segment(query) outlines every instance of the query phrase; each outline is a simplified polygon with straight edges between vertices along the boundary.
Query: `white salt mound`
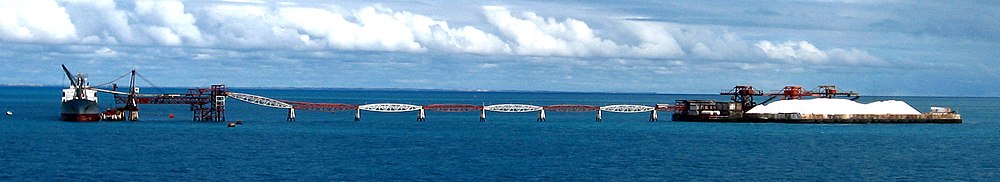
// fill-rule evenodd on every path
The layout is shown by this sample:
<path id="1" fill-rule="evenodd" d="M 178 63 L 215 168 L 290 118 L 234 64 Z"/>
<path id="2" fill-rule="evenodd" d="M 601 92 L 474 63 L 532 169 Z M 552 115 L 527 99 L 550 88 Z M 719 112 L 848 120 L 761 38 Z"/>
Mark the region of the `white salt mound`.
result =
<path id="1" fill-rule="evenodd" d="M 816 98 L 818 99 L 800 100 L 783 100 L 764 105 L 756 106 L 746 113 L 789 113 L 812 114 L 919 114 L 921 113 L 905 102 L 895 100 L 879 101 L 867 104 L 863 104 L 853 101 L 845 99 L 836 99 Z"/>

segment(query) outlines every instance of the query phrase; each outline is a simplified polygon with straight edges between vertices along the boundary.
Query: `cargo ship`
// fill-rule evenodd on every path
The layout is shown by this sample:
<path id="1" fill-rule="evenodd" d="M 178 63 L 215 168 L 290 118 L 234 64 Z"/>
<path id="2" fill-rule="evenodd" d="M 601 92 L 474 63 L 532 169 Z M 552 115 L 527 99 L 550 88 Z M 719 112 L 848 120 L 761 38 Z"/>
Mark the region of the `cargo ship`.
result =
<path id="1" fill-rule="evenodd" d="M 675 121 L 702 122 L 763 122 L 786 123 L 836 123 L 840 124 L 865 123 L 962 123 L 961 115 L 947 107 L 931 107 L 929 112 L 921 113 L 905 102 L 893 100 L 880 101 L 864 104 L 854 101 L 860 96 L 852 92 L 844 93 L 838 92 L 834 86 L 824 85 L 813 91 L 802 90 L 800 86 L 786 86 L 783 90 L 772 93 L 765 93 L 750 86 L 737 86 L 732 91 L 720 93 L 724 95 L 731 95 L 734 101 L 696 100 L 677 100 L 673 108 L 674 112 L 671 118 Z M 772 96 L 768 100 L 761 103 L 754 102 L 754 96 Z M 841 99 L 837 96 L 855 97 L 852 99 Z M 779 97 L 780 101 L 769 103 L 767 102 Z M 816 97 L 811 99 L 803 99 L 806 97 Z"/>
<path id="2" fill-rule="evenodd" d="M 92 90 L 86 89 L 89 85 L 86 76 L 81 74 L 73 76 L 63 64 L 63 69 L 70 81 L 70 87 L 62 90 L 61 109 L 60 119 L 64 121 L 85 122 L 99 121 L 101 119 L 101 115 L 97 100 L 96 91 Z"/>

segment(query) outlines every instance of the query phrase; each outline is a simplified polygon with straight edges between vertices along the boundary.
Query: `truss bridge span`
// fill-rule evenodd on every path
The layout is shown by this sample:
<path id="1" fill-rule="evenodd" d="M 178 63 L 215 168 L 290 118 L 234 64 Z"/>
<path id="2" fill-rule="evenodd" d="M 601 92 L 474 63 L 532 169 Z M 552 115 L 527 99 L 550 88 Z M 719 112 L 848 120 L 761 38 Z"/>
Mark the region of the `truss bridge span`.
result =
<path id="1" fill-rule="evenodd" d="M 288 110 L 288 121 L 295 121 L 295 110 L 301 110 L 317 112 L 331 112 L 354 111 L 355 121 L 360 121 L 363 112 L 378 113 L 392 113 L 417 112 L 417 121 L 426 121 L 426 111 L 443 112 L 480 112 L 480 121 L 485 121 L 487 112 L 504 113 L 538 113 L 538 121 L 545 121 L 546 117 L 545 112 L 592 112 L 596 113 L 596 122 L 603 119 L 602 112 L 625 113 L 650 113 L 650 121 L 658 121 L 657 111 L 673 111 L 673 107 L 661 104 L 654 106 L 627 104 L 620 104 L 600 106 L 573 104 L 546 105 L 542 106 L 527 104 L 509 103 L 486 105 L 458 104 L 440 104 L 418 105 L 402 103 L 380 103 L 359 105 L 339 103 L 320 103 L 274 99 L 262 96 L 244 93 L 229 92 L 225 94 L 230 98 L 254 105 Z"/>

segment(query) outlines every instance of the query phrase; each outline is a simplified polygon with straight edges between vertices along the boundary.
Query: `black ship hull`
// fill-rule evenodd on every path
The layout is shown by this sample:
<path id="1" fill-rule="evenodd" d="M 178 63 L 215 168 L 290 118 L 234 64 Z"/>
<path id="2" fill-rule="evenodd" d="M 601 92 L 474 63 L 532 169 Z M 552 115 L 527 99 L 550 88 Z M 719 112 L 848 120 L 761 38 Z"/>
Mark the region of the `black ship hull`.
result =
<path id="1" fill-rule="evenodd" d="M 97 102 L 89 100 L 83 99 L 74 99 L 62 103 L 62 111 L 60 119 L 64 121 L 85 122 L 99 121 L 101 119 L 99 106 L 98 106 Z"/>

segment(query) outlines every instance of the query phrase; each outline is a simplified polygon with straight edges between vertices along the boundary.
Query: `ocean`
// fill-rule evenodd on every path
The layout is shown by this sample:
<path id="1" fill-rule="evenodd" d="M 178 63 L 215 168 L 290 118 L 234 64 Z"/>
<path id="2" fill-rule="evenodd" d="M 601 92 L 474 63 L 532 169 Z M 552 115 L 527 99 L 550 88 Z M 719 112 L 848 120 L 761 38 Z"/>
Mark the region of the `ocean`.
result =
<path id="1" fill-rule="evenodd" d="M 912 97 L 862 97 L 861 102 L 892 99 L 905 101 L 925 113 L 932 106 L 946 106 L 962 113 L 963 124 L 812 124 L 671 122 L 669 113 L 661 112 L 659 122 L 648 122 L 649 113 L 625 114 L 605 112 L 603 121 L 595 122 L 595 113 L 570 113 L 548 112 L 546 122 L 536 122 L 537 113 L 487 113 L 487 121 L 479 122 L 479 112 L 458 113 L 426 112 L 426 122 L 416 122 L 416 112 L 398 113 L 362 112 L 362 121 L 354 122 L 354 111 L 332 113 L 299 111 L 295 122 L 286 121 L 286 110 L 262 107 L 228 99 L 226 120 L 246 123 L 229 129 L 224 122 L 193 122 L 187 105 L 141 105 L 140 121 L 80 123 L 58 121 L 61 87 L 0 87 L 0 109 L 13 112 L 13 116 L 0 115 L 0 181 L 217 181 L 332 180 L 343 181 L 775 181 L 1000 181 L 1000 98 Z M 591 105 L 672 103 L 679 99 L 729 99 L 717 95 L 483 92 L 429 91 L 250 89 L 230 88 L 231 91 L 288 100 L 356 104 L 392 102 L 420 105 L 447 103 L 483 105 L 506 103 L 542 105 L 565 104 L 586 104 Z M 98 103 L 103 107 L 114 105 L 109 95 L 102 95 Z M 182 92 L 178 88 L 166 92 Z"/>

